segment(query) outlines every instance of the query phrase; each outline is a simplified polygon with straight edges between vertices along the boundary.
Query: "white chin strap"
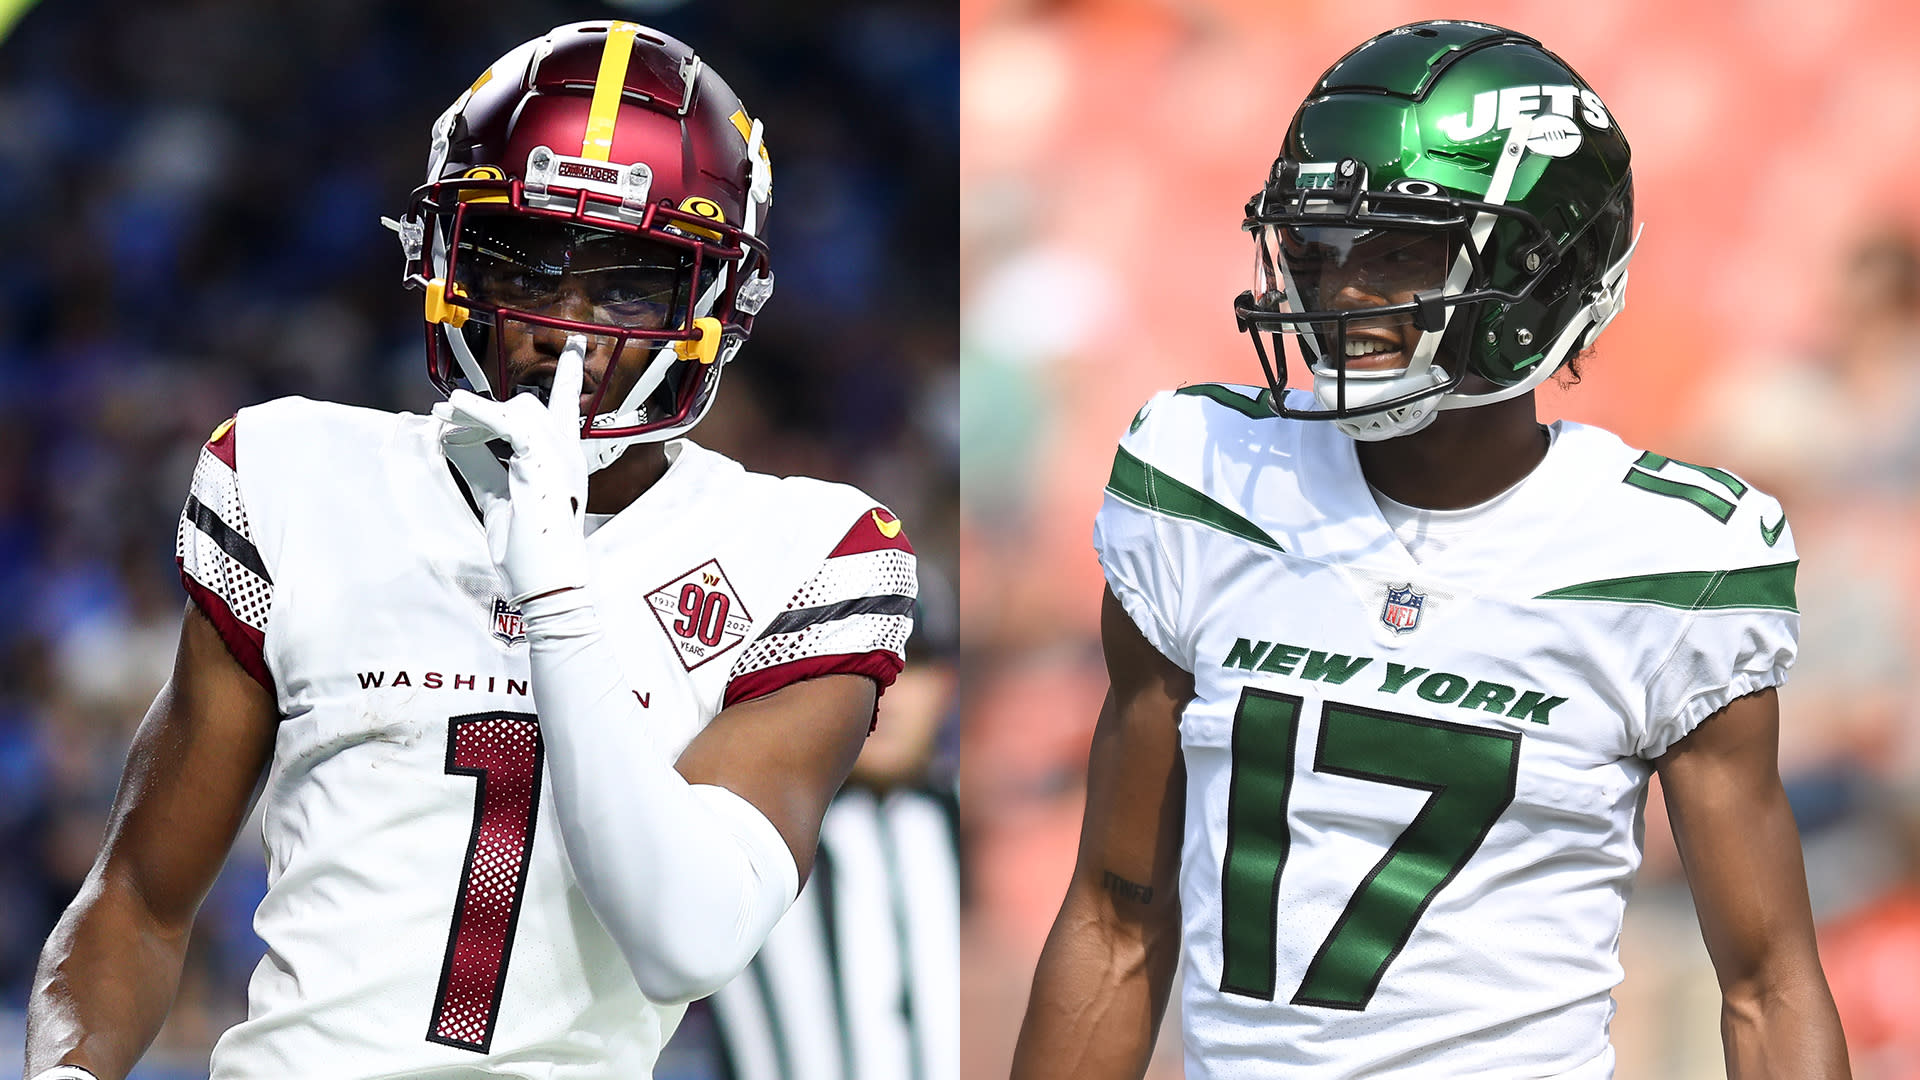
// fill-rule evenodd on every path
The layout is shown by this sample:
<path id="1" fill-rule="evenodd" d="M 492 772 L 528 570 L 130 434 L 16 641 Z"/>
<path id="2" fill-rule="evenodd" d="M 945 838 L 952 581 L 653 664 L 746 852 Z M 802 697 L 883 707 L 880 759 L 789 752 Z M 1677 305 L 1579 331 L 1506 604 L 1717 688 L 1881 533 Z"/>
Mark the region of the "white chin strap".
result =
<path id="1" fill-rule="evenodd" d="M 1412 433 L 1429 425 L 1437 414 L 1438 395 L 1379 412 L 1332 420 L 1336 427 L 1346 435 L 1360 441 L 1380 441 Z M 1349 408 L 1364 407 L 1370 403 L 1401 397 L 1420 388 L 1404 375 L 1387 380 L 1357 383 L 1349 377 L 1346 388 L 1346 403 Z M 1335 379 L 1315 377 L 1314 395 L 1324 408 L 1337 408 Z M 1430 387 L 1443 384 L 1448 376 L 1442 368 L 1427 366 L 1421 381 Z"/>
<path id="2" fill-rule="evenodd" d="M 440 327 L 443 339 L 447 342 L 462 373 L 475 390 L 490 396 L 497 396 L 497 388 L 492 387 L 483 362 L 472 352 L 464 335 L 459 329 L 442 323 Z M 448 252 L 447 239 L 440 228 L 429 221 L 431 237 L 429 255 L 434 276 L 442 280 L 447 278 Z"/>

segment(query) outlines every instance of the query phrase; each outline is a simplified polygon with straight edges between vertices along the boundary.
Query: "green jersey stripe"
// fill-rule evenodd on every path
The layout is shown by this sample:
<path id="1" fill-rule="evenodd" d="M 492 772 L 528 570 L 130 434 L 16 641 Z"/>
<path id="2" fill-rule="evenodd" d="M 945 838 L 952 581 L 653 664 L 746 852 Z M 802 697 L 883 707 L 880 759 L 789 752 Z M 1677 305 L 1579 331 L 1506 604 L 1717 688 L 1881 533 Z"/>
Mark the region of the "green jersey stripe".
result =
<path id="1" fill-rule="evenodd" d="M 1278 416 L 1270 404 L 1270 395 L 1264 392 L 1251 399 L 1221 384 L 1201 383 L 1182 387 L 1174 392 L 1179 396 L 1195 396 L 1205 398 L 1251 419 L 1270 419 Z"/>
<path id="2" fill-rule="evenodd" d="M 1117 451 L 1106 490 L 1114 496 L 1134 505 L 1173 517 L 1196 522 L 1277 551 L 1285 550 L 1257 525 L 1209 498 L 1201 492 L 1156 469 L 1121 448 Z"/>
<path id="3" fill-rule="evenodd" d="M 1750 487 L 1730 473 L 1714 467 L 1679 461 L 1648 450 L 1637 460 L 1635 464 L 1657 472 L 1669 463 L 1681 465 L 1693 469 L 1717 480 L 1731 492 L 1736 499 L 1743 497 Z"/>
<path id="4" fill-rule="evenodd" d="M 1683 610 L 1765 609 L 1798 611 L 1794 585 L 1798 561 L 1726 571 L 1696 571 L 1646 575 L 1600 580 L 1564 587 L 1541 594 L 1535 599 L 1564 599 L 1646 603 Z"/>
<path id="5" fill-rule="evenodd" d="M 1630 469 L 1623 479 L 1625 483 L 1653 493 L 1686 500 L 1698 506 L 1722 523 L 1730 519 L 1735 510 L 1735 504 L 1720 496 L 1699 486 L 1669 479 L 1636 469 Z"/>

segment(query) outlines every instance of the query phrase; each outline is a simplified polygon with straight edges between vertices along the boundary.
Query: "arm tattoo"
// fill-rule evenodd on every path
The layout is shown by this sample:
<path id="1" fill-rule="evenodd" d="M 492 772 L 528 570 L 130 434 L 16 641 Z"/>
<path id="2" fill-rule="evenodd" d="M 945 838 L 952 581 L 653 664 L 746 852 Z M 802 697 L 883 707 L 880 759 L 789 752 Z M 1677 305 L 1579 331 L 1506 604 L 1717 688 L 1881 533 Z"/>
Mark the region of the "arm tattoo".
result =
<path id="1" fill-rule="evenodd" d="M 1150 886 L 1131 881 L 1110 871 L 1105 871 L 1102 883 L 1104 889 L 1114 895 L 1117 899 L 1132 900 L 1144 905 L 1151 904 L 1154 890 Z"/>

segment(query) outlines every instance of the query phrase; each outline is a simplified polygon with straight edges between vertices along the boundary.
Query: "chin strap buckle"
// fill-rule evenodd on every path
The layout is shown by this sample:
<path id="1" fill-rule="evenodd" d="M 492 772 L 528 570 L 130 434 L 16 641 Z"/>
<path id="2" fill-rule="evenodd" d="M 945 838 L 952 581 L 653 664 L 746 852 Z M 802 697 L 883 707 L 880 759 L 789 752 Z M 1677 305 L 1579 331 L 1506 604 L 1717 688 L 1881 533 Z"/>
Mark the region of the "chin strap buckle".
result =
<path id="1" fill-rule="evenodd" d="M 721 324 L 717 318 L 709 316 L 694 319 L 694 327 L 701 335 L 696 339 L 673 342 L 673 350 L 680 359 L 697 361 L 703 365 L 711 365 L 718 355 L 721 338 Z"/>
<path id="2" fill-rule="evenodd" d="M 462 327 L 470 315 L 470 308 L 447 300 L 449 288 L 444 279 L 435 278 L 428 281 L 425 290 L 424 311 L 426 320 L 431 323 L 443 324 L 456 329 Z M 466 296 L 459 284 L 455 282 L 451 287 L 450 294 L 456 298 Z"/>

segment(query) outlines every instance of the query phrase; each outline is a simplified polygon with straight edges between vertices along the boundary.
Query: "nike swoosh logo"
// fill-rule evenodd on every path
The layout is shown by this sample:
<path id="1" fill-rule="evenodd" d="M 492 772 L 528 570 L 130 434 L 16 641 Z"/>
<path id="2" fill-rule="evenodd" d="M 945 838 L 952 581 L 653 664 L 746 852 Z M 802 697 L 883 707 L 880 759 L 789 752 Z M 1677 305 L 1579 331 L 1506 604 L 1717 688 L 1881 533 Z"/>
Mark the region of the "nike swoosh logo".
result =
<path id="1" fill-rule="evenodd" d="M 1777 543 L 1786 523 L 1786 517 L 1783 512 L 1782 518 L 1770 528 L 1761 520 L 1760 525 L 1760 530 L 1763 539 L 1769 547 L 1773 546 Z"/>
<path id="2" fill-rule="evenodd" d="M 882 519 L 878 510 L 873 510 L 870 515 L 876 527 L 884 538 L 891 539 L 898 537 L 903 528 L 902 524 L 897 518 L 890 521 Z"/>

